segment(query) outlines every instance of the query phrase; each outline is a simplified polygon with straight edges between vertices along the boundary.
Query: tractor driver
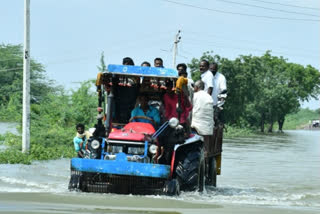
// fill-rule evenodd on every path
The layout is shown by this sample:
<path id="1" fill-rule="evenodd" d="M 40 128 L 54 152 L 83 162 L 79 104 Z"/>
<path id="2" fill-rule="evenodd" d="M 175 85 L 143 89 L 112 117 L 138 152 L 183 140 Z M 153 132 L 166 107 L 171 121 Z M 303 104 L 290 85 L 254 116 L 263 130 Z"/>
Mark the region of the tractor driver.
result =
<path id="1" fill-rule="evenodd" d="M 150 123 L 155 126 L 158 126 L 160 122 L 160 115 L 158 109 L 153 107 L 149 105 L 148 104 L 149 99 L 148 98 L 146 95 L 139 95 L 137 99 L 137 101 L 136 108 L 133 109 L 131 113 L 131 117 L 130 121 L 149 123 Z"/>

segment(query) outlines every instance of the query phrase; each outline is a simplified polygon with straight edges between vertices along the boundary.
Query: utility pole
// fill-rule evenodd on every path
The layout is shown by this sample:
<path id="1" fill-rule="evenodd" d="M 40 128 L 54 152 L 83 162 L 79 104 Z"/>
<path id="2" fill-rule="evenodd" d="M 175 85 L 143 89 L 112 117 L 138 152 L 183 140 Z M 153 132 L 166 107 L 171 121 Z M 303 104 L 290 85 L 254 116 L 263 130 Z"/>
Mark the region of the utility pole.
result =
<path id="1" fill-rule="evenodd" d="M 23 153 L 27 153 L 29 152 L 30 144 L 30 0 L 25 0 L 24 3 L 24 48 L 23 69 L 23 111 L 22 132 L 22 151 Z"/>
<path id="2" fill-rule="evenodd" d="M 173 54 L 173 68 L 177 67 L 176 66 L 176 61 L 177 49 L 177 45 L 180 41 L 181 38 L 180 33 L 181 31 L 179 30 L 175 37 L 174 45 Z"/>

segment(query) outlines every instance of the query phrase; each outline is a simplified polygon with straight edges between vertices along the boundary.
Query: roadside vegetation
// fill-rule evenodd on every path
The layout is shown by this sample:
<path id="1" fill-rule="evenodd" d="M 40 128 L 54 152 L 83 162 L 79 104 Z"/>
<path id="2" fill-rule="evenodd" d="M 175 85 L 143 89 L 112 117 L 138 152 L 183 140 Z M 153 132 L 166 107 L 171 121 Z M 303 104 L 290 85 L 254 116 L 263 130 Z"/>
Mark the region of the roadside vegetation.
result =
<path id="1" fill-rule="evenodd" d="M 193 75 L 194 80 L 199 79 L 198 64 L 201 59 L 207 59 L 211 62 L 218 62 L 221 72 L 226 76 L 228 87 L 228 96 L 225 108 L 227 124 L 227 131 L 225 137 L 253 136 L 259 131 L 264 131 L 264 125 L 286 119 L 283 128 L 287 128 L 286 123 L 291 124 L 291 115 L 299 110 L 299 100 L 306 100 L 317 95 L 319 91 L 320 81 L 319 71 L 310 66 L 304 67 L 298 64 L 288 63 L 285 59 L 271 56 L 269 51 L 261 57 L 249 56 L 241 56 L 232 61 L 217 55 L 211 56 L 208 51 L 199 59 L 193 59 L 189 65 Z M 68 158 L 76 156 L 72 141 L 75 134 L 75 124 L 80 123 L 86 124 L 86 128 L 95 126 L 96 118 L 97 96 L 94 90 L 92 81 L 83 82 L 77 90 L 67 92 L 61 87 L 55 86 L 53 82 L 46 79 L 44 66 L 32 59 L 31 66 L 31 145 L 29 155 L 21 153 L 21 136 L 8 133 L 0 136 L 0 143 L 8 147 L 0 153 L 0 163 L 20 163 L 29 164 L 34 160 L 44 160 L 62 158 Z M 0 121 L 16 122 L 21 125 L 22 105 L 22 47 L 18 45 L 0 45 Z M 102 54 L 100 70 L 105 68 Z M 21 127 L 17 128 L 21 134 Z M 305 116 L 301 114 L 298 118 Z"/>
<path id="2" fill-rule="evenodd" d="M 310 122 L 314 119 L 320 119 L 320 108 L 316 110 L 305 109 L 301 109 L 296 113 L 294 113 L 287 115 L 285 123 L 283 129 L 286 130 L 304 129 L 308 129 L 311 124 Z"/>
<path id="3" fill-rule="evenodd" d="M 76 155 L 74 151 L 72 139 L 75 135 L 75 124 L 80 123 L 80 122 L 92 127 L 95 121 L 96 107 L 96 94 L 90 89 L 93 83 L 89 82 L 81 83 L 81 87 L 77 90 L 71 92 L 70 96 L 61 91 L 44 96 L 41 102 L 31 104 L 31 109 L 30 152 L 29 156 L 21 153 L 22 143 L 21 136 L 19 136 L 8 133 L 0 137 L 0 141 L 3 140 L 3 145 L 10 147 L 0 154 L 0 163 L 23 163 L 27 164 L 34 160 L 42 160 L 55 159 L 65 157 L 72 157 Z M 21 124 L 21 119 L 18 114 L 17 116 L 20 122 Z"/>
<path id="4" fill-rule="evenodd" d="M 78 90 L 67 92 L 61 87 L 54 86 L 53 82 L 46 79 L 44 70 L 42 65 L 32 60 L 31 65 L 31 110 L 30 151 L 29 155 L 21 153 L 22 143 L 21 136 L 8 133 L 0 136 L 0 142 L 9 148 L 0 153 L 0 163 L 20 163 L 29 164 L 33 160 L 42 160 L 55 159 L 63 157 L 71 157 L 75 156 L 72 139 L 75 135 L 75 125 L 80 122 L 90 126 L 94 126 L 97 102 L 96 95 L 93 89 L 92 81 L 88 81 L 81 84 Z M 22 47 L 11 45 L 0 45 L 0 121 L 17 122 L 21 125 L 22 116 Z M 21 133 L 21 127 L 18 127 L 19 132 Z"/>
<path id="5" fill-rule="evenodd" d="M 274 132 L 273 124 L 278 123 L 279 130 L 282 131 L 288 114 L 294 113 L 299 110 L 301 101 L 305 101 L 318 96 L 320 91 L 320 74 L 318 70 L 309 65 L 305 67 L 295 63 L 291 63 L 282 57 L 272 56 L 269 50 L 264 55 L 260 56 L 245 55 L 241 55 L 233 60 L 229 60 L 218 55 L 212 55 L 212 52 L 207 52 L 199 59 L 193 58 L 191 62 L 188 66 L 191 70 L 193 79 L 196 80 L 200 78 L 199 66 L 199 62 L 204 59 L 208 60 L 210 63 L 215 62 L 219 64 L 219 71 L 227 78 L 228 97 L 225 106 L 226 120 L 230 126 L 234 126 L 240 128 L 258 129 L 262 132 Z"/>

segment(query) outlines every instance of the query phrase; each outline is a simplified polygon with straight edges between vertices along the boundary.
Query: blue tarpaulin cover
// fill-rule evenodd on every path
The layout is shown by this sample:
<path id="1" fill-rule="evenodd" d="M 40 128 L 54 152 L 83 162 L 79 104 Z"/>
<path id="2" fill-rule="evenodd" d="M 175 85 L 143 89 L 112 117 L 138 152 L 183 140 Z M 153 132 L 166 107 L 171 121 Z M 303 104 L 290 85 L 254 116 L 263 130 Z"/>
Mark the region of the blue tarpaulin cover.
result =
<path id="1" fill-rule="evenodd" d="M 146 76 L 153 77 L 161 77 L 172 78 L 176 78 L 178 77 L 178 73 L 176 70 L 168 68 L 150 67 L 135 66 L 119 65 L 109 64 L 107 70 L 105 73 L 110 73 L 126 75 Z"/>

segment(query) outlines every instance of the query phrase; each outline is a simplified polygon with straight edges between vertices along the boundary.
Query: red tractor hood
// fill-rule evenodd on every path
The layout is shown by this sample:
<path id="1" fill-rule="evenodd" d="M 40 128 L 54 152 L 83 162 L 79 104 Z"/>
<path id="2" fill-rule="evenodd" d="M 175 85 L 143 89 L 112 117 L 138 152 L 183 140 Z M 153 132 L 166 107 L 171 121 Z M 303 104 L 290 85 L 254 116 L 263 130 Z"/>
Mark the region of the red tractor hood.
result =
<path id="1" fill-rule="evenodd" d="M 139 141 L 144 141 L 144 138 L 145 134 L 152 135 L 155 131 L 154 127 L 150 124 L 149 123 L 135 122 L 131 122 L 126 125 L 121 129 L 114 129 L 109 135 L 108 139 L 119 140 Z"/>

